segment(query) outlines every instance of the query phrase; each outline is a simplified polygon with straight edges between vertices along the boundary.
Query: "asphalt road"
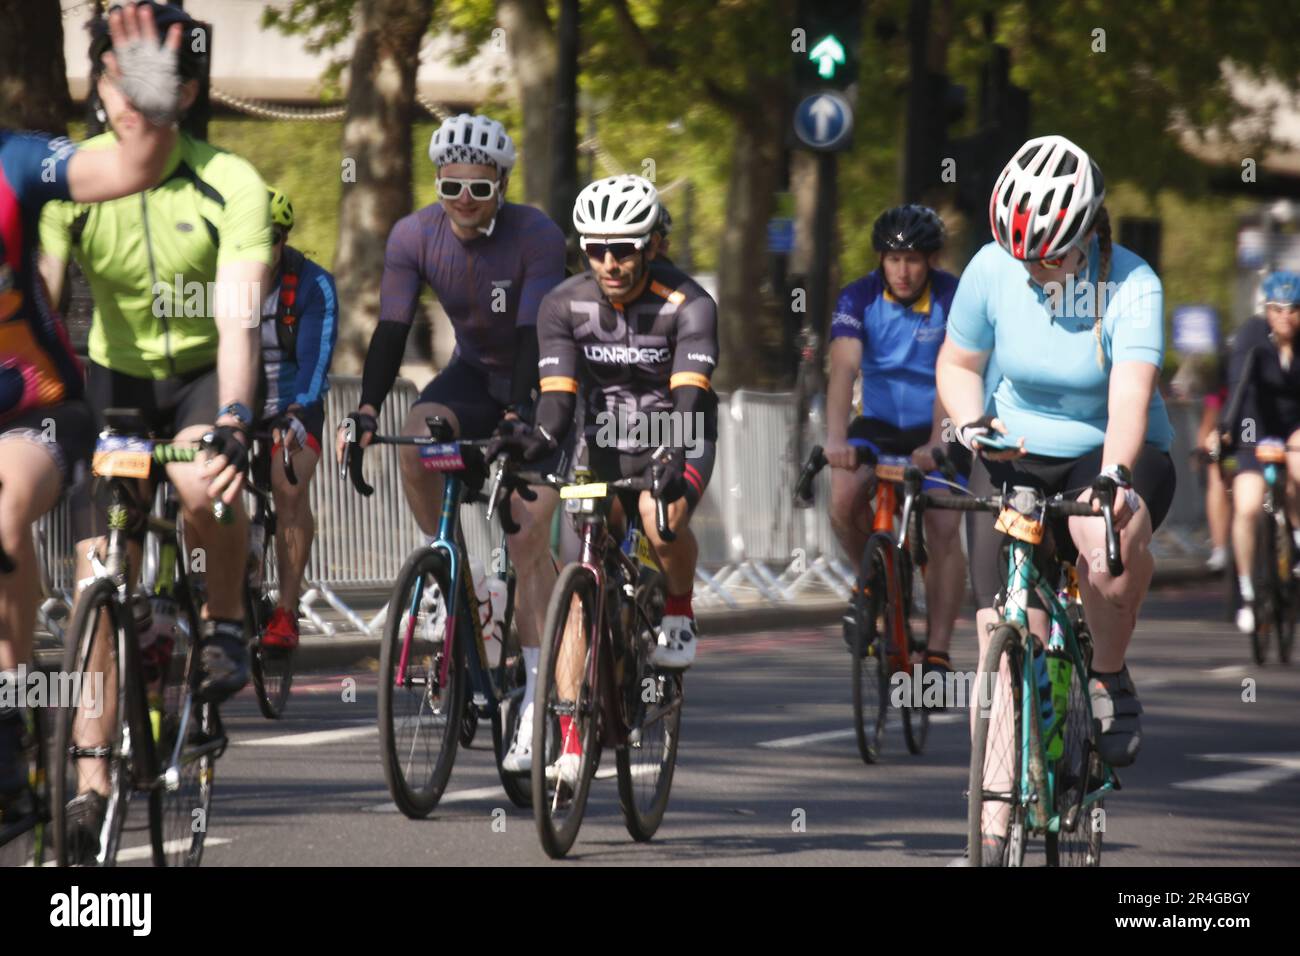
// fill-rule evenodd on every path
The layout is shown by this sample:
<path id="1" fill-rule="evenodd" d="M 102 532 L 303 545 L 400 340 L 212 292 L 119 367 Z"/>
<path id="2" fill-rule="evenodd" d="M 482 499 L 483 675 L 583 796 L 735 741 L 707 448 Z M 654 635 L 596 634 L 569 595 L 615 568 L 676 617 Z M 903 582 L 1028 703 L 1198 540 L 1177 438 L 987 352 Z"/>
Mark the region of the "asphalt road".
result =
<path id="1" fill-rule="evenodd" d="M 708 638 L 687 678 L 681 749 L 668 814 L 654 841 L 633 844 L 619 814 L 612 756 L 606 756 L 569 864 L 664 865 L 877 865 L 942 866 L 960 853 L 964 844 L 964 789 L 970 750 L 965 715 L 952 713 L 935 720 L 924 755 L 907 755 L 897 721 L 891 727 L 883 763 L 863 765 L 852 737 L 849 662 L 837 628 L 791 628 Z M 1108 800 L 1102 865 L 1223 866 L 1300 864 L 1300 666 L 1251 665 L 1247 642 L 1222 618 L 1216 587 L 1190 585 L 1151 596 L 1128 659 L 1146 711 L 1144 748 L 1137 764 L 1123 772 L 1123 790 Z M 446 796 L 430 818 L 412 822 L 395 810 L 383 781 L 375 722 L 374 667 L 300 674 L 284 721 L 263 720 L 248 691 L 222 710 L 233 743 L 220 762 L 204 866 L 513 865 L 551 865 L 539 845 L 530 813 L 511 806 L 497 780 L 486 725 L 471 749 L 460 753 Z M 973 624 L 959 624 L 955 665 L 974 668 Z"/>

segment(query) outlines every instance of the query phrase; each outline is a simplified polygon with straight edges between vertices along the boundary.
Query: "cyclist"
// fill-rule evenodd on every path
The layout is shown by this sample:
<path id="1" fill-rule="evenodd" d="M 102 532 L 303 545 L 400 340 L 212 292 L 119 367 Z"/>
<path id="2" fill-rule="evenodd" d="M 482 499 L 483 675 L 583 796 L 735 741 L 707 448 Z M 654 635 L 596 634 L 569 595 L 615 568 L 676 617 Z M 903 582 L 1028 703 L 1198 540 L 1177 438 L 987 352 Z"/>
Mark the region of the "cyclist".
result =
<path id="1" fill-rule="evenodd" d="M 1297 329 L 1300 325 L 1300 274 L 1282 271 L 1267 275 L 1261 289 L 1265 302 L 1265 314 L 1246 320 L 1236 334 L 1228 375 L 1228 391 L 1234 407 L 1226 410 L 1220 424 L 1225 454 L 1235 457 L 1236 473 L 1231 486 L 1233 503 L 1232 540 L 1242 604 L 1236 617 L 1240 632 L 1250 634 L 1255 629 L 1253 575 L 1257 521 L 1262 508 L 1266 487 L 1254 450 L 1259 437 L 1285 438 L 1290 446 L 1300 442 L 1300 366 L 1295 362 Z M 1288 453 L 1286 473 L 1288 516 L 1300 550 L 1300 456 Z"/>
<path id="2" fill-rule="evenodd" d="M 717 398 L 709 383 L 718 361 L 716 306 L 708 294 L 684 273 L 657 260 L 660 236 L 655 230 L 661 206 L 654 186 L 640 176 L 624 175 L 598 180 L 580 191 L 572 219 L 591 270 L 568 279 L 544 298 L 538 320 L 540 389 L 534 427 L 513 423 L 501 429 L 501 446 L 529 461 L 543 460 L 561 446 L 569 433 L 580 386 L 585 396 L 588 463 L 595 477 L 611 480 L 645 474 L 658 448 L 647 450 L 637 437 L 664 432 L 663 423 L 670 422 L 669 437 L 649 444 L 664 446 L 661 498 L 668 504 L 668 522 L 677 539 L 669 544 L 658 536 L 653 495 L 644 491 L 638 500 L 643 529 L 664 568 L 668 593 L 654 660 L 663 669 L 686 669 L 696 657 L 697 632 L 691 603 L 698 548 L 688 523 L 707 486 L 717 451 Z M 567 781 L 575 777 L 580 753 L 561 754 L 557 770 Z M 578 747 L 577 738 L 562 728 L 567 747 Z"/>
<path id="3" fill-rule="evenodd" d="M 41 207 L 52 200 L 103 201 L 131 194 L 157 181 L 170 147 L 170 118 L 176 110 L 177 88 L 175 75 L 179 28 L 170 29 L 160 54 L 152 10 L 128 8 L 111 12 L 108 25 L 120 54 L 106 65 L 107 80 L 147 104 L 148 119 L 137 113 L 113 148 L 97 151 L 81 150 L 62 139 L 0 127 L 0 547 L 14 567 L 0 573 L 0 687 L 17 691 L 18 666 L 31 663 L 39 580 L 31 526 L 53 507 L 92 448 L 92 426 L 84 395 L 82 370 L 36 267 L 36 237 Z M 13 806 L 12 797 L 25 789 L 27 774 L 21 759 L 21 711 L 5 700 L 0 701 L 0 825 Z"/>
<path id="4" fill-rule="evenodd" d="M 448 421 L 460 439 L 487 439 L 503 417 L 528 417 L 537 379 L 537 313 L 543 296 L 564 278 L 565 242 L 563 233 L 542 211 L 504 199 L 517 152 L 503 125 L 486 116 L 462 114 L 445 120 L 431 138 L 429 156 L 436 168 L 439 201 L 399 220 L 390 233 L 381 288 L 380 315 L 365 361 L 359 406 L 339 430 L 336 449 L 341 461 L 348 429 L 363 447 L 377 429 L 376 415 L 395 382 L 423 284 L 430 285 L 450 320 L 457 340 L 453 359 L 421 392 L 406 418 L 404 435 L 428 435 L 426 419 L 436 415 Z M 558 495 L 541 489 L 536 500 L 514 509 L 519 529 L 508 541 L 519 589 L 518 627 L 527 676 L 518 734 L 502 763 L 507 771 L 522 772 L 530 769 L 531 718 L 541 627 L 557 571 L 549 549 L 550 526 Z M 403 487 L 417 522 L 431 542 L 438 526 L 443 484 L 440 474 L 423 469 L 416 448 L 404 447 L 400 455 Z"/>
<path id="5" fill-rule="evenodd" d="M 261 414 L 274 433 L 271 478 L 275 506 L 279 601 L 262 637 L 265 645 L 290 650 L 299 643 L 298 604 L 315 528 L 309 497 L 311 479 L 320 457 L 324 417 L 324 396 L 329 386 L 327 375 L 338 333 L 337 297 L 333 275 L 287 243 L 294 221 L 293 205 L 283 191 L 270 190 L 273 252 L 271 292 L 263 304 L 261 329 L 264 402 Z M 289 483 L 280 454 L 280 443 L 288 443 L 297 484 Z"/>
<path id="6" fill-rule="evenodd" d="M 212 455 L 196 463 L 167 465 L 167 473 L 181 500 L 189 547 L 203 554 L 208 599 L 194 682 L 197 698 L 216 703 L 229 698 L 249 681 L 243 594 L 248 522 L 242 499 L 259 356 L 258 324 L 263 290 L 268 288 L 271 241 L 266 185 L 251 164 L 182 130 L 171 130 L 172 144 L 160 184 L 140 196 L 92 205 L 61 202 L 48 204 L 41 218 L 42 272 L 56 300 L 69 257 L 75 256 L 87 278 L 94 300 L 86 390 L 96 431 L 104 427 L 104 408 L 138 408 L 155 435 L 185 443 L 212 434 Z M 111 147 L 135 116 L 118 90 L 103 77 L 113 38 L 98 21 L 91 27 L 92 88 L 112 129 L 83 145 L 87 152 Z M 184 35 L 179 58 L 182 111 L 195 104 L 209 46 L 204 28 L 177 6 L 148 3 L 158 24 L 179 24 Z M 87 551 L 104 547 L 105 515 L 91 504 L 89 482 L 73 494 L 78 581 L 93 577 Z M 91 761 L 79 761 L 79 794 L 68 812 L 76 827 L 97 833 L 109 781 Z M 91 735 L 101 735 L 113 715 L 107 707 L 100 718 L 78 722 Z M 231 522 L 218 523 L 212 506 L 218 498 L 230 506 Z M 169 650 L 160 640 L 152 646 L 164 654 Z"/>
<path id="7" fill-rule="evenodd" d="M 1101 756 L 1114 767 L 1132 764 L 1141 745 L 1140 704 L 1124 658 L 1155 567 L 1148 543 L 1170 506 L 1176 475 L 1168 451 L 1173 431 L 1155 382 L 1163 361 L 1162 287 L 1153 270 L 1133 252 L 1112 242 L 1101 170 L 1085 151 L 1064 137 L 1052 135 L 1026 141 L 1001 173 L 990 200 L 990 223 L 995 240 L 977 252 L 960 279 L 936 373 L 940 400 L 958 426 L 957 438 L 975 452 L 975 438 L 999 433 L 1019 439 L 1010 450 L 979 452 L 971 472 L 971 492 L 986 496 L 1006 485 L 1032 485 L 1050 494 L 1088 487 L 1098 475 L 1108 476 L 1122 491 L 1113 508 L 1125 572 L 1116 579 L 1105 571 L 1103 522 L 1075 517 L 1053 531 L 1058 553 L 1077 560 L 1081 593 L 1095 645 L 1089 689 Z M 997 560 L 1001 537 L 987 519 L 968 522 L 968 540 L 982 661 L 1005 566 Z M 1042 609 L 1031 612 L 1031 627 L 1041 642 L 1046 635 Z M 1003 834 L 989 834 L 990 855 L 999 859 Z M 985 390 L 985 371 L 992 358 L 997 370 L 991 393 Z"/>
<path id="8" fill-rule="evenodd" d="M 842 289 L 832 318 L 825 457 L 832 468 L 831 520 L 834 530 L 849 559 L 856 563 L 864 552 L 871 528 L 874 469 L 858 465 L 853 440 L 868 440 L 885 453 L 907 455 L 925 472 L 936 468 L 929 450 L 943 442 L 944 415 L 935 390 L 935 366 L 957 283 L 956 277 L 936 267 L 945 229 L 939 216 L 928 207 L 912 204 L 886 210 L 873 227 L 873 246 L 880 256 L 879 268 Z M 959 513 L 933 510 L 925 515 L 927 538 L 934 543 L 925 579 L 929 639 L 923 659 L 923 673 L 950 672 L 949 651 L 954 623 L 964 591 L 964 562 L 958 533 Z M 849 423 L 854 380 L 861 371 L 863 414 Z M 969 475 L 969 452 L 957 444 L 949 451 L 962 476 Z"/>

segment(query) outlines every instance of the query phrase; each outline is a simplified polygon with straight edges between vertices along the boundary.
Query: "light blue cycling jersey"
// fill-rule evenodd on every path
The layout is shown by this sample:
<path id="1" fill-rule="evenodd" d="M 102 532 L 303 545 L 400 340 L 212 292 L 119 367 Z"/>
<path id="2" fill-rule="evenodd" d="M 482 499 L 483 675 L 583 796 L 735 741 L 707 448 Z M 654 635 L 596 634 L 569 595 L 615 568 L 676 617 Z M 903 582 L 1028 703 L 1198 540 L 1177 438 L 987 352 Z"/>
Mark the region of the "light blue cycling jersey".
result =
<path id="1" fill-rule="evenodd" d="M 879 420 L 904 430 L 930 425 L 934 416 L 936 359 L 945 335 L 945 327 L 958 279 L 946 271 L 932 269 L 925 292 L 909 306 L 902 305 L 888 292 L 879 268 L 842 289 L 833 314 L 830 338 L 853 338 L 862 342 L 862 416 Z"/>
<path id="2" fill-rule="evenodd" d="M 992 352 L 998 370 L 989 402 L 991 412 L 1003 420 L 1012 439 L 1023 436 L 1028 452 L 1051 457 L 1076 458 L 1103 445 L 1108 418 L 1109 372 L 1116 362 L 1137 361 L 1163 366 L 1163 290 L 1159 279 L 1144 259 L 1116 243 L 1103 300 L 1102 344 L 1105 368 L 1099 366 L 1094 335 L 1095 299 L 1092 284 L 1099 268 L 1097 239 L 1089 247 L 1087 281 L 1069 282 L 1061 291 L 1056 309 L 1044 290 L 1033 284 L 1024 265 L 992 241 L 978 252 L 962 274 L 949 316 L 948 333 L 954 344 L 971 351 Z M 1173 432 L 1158 389 L 1149 404 L 1146 441 L 1167 452 Z"/>

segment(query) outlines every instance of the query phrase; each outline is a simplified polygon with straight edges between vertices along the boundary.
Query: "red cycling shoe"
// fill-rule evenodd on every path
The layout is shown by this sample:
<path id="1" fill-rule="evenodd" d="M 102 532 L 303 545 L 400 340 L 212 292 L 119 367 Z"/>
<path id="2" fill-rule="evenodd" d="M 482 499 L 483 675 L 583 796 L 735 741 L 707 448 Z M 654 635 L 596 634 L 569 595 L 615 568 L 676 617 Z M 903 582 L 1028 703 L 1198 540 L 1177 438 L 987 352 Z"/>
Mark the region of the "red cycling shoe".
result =
<path id="1" fill-rule="evenodd" d="M 262 643 L 264 647 L 288 651 L 295 650 L 299 643 L 299 629 L 296 617 L 283 608 L 276 606 L 262 636 Z"/>

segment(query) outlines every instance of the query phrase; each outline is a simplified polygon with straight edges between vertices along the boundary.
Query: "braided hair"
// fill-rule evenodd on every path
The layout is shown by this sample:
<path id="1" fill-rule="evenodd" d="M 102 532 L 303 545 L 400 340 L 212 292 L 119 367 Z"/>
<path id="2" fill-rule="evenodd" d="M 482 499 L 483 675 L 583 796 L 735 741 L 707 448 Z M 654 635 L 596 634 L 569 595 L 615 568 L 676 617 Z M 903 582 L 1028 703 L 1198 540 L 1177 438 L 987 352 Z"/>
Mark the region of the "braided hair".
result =
<path id="1" fill-rule="evenodd" d="M 1107 209 L 1103 204 L 1099 209 L 1095 221 L 1094 227 L 1097 233 L 1099 246 L 1099 266 L 1095 302 L 1096 314 L 1093 330 L 1096 346 L 1096 357 L 1099 368 L 1105 372 L 1105 356 L 1102 337 L 1104 302 L 1103 291 L 1110 271 L 1113 249 L 1111 226 Z"/>

